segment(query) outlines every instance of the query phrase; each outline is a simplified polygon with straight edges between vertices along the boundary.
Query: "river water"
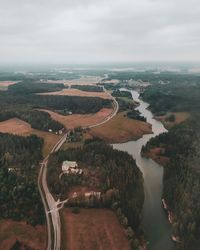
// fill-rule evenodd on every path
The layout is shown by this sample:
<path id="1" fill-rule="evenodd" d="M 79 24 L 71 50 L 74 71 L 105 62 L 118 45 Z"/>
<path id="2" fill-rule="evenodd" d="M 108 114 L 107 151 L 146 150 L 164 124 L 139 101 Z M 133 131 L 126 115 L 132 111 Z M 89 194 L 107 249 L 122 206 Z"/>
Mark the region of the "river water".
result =
<path id="1" fill-rule="evenodd" d="M 152 113 L 148 109 L 148 104 L 139 99 L 139 95 L 137 91 L 132 91 L 132 95 L 134 100 L 139 102 L 140 104 L 136 109 L 140 111 L 141 115 L 147 118 L 147 122 L 151 124 L 153 133 L 151 134 L 145 135 L 140 139 L 136 141 L 131 141 L 126 143 L 118 144 L 114 144 L 113 147 L 120 150 L 125 151 L 132 155 L 143 174 L 144 182 L 145 197 L 143 209 L 143 220 L 142 222 L 146 240 L 148 241 L 148 250 L 174 250 L 175 248 L 174 244 L 171 240 L 171 227 L 167 219 L 166 213 L 163 208 L 161 198 L 162 198 L 163 178 L 163 167 L 159 165 L 155 162 L 151 160 L 141 156 L 141 150 L 142 146 L 146 144 L 151 138 L 159 134 L 167 131 L 162 124 L 162 123 L 154 119 Z"/>

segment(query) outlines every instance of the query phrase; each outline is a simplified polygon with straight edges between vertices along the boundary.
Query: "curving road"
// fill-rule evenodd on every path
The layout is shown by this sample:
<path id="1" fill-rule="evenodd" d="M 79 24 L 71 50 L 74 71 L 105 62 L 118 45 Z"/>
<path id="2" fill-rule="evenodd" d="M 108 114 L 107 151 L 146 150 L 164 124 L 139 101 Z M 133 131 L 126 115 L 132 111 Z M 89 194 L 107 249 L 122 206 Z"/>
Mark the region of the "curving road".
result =
<path id="1" fill-rule="evenodd" d="M 50 153 L 41 163 L 41 167 L 39 172 L 38 181 L 38 186 L 39 190 L 42 200 L 44 206 L 47 224 L 47 249 L 50 250 L 60 250 L 61 244 L 61 233 L 60 218 L 59 209 L 63 208 L 64 204 L 69 200 L 67 199 L 61 202 L 59 199 L 56 201 L 50 192 L 47 183 L 46 175 L 47 177 L 47 171 L 48 159 L 50 155 L 51 154 L 58 151 L 66 140 L 68 133 L 67 133 L 63 135 L 63 136 L 56 144 L 53 148 Z M 86 128 L 91 128 L 96 127 L 105 123 L 112 119 L 117 113 L 119 109 L 119 107 L 118 103 L 114 97 L 103 87 L 103 90 L 110 96 L 113 101 L 113 112 L 107 117 L 102 121 L 97 124 L 85 127 Z"/>
<path id="2" fill-rule="evenodd" d="M 110 97 L 113 102 L 113 112 L 107 117 L 102 121 L 94 125 L 91 125 L 84 128 L 93 128 L 104 124 L 113 118 L 117 113 L 119 109 L 119 105 L 115 98 L 106 90 L 104 86 L 103 87 L 104 92 L 106 92 Z"/>

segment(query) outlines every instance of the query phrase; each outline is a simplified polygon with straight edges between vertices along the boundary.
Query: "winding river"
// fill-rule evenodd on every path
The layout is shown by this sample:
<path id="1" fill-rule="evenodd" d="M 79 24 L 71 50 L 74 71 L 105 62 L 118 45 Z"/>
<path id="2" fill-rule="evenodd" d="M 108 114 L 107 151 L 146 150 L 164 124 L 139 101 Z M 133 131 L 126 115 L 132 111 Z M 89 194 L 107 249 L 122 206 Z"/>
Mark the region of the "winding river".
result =
<path id="1" fill-rule="evenodd" d="M 147 159 L 141 156 L 140 152 L 143 145 L 144 145 L 153 137 L 159 134 L 167 131 L 162 124 L 162 123 L 154 119 L 153 120 L 153 115 L 148 109 L 148 104 L 139 99 L 139 95 L 137 91 L 132 91 L 132 96 L 135 101 L 138 101 L 140 105 L 137 108 L 143 116 L 147 118 L 147 122 L 151 124 L 153 133 L 151 134 L 145 135 L 140 139 L 136 141 L 131 141 L 126 143 L 120 144 L 114 144 L 113 147 L 120 150 L 128 152 L 132 155 L 143 174 L 144 182 L 145 197 L 143 209 L 143 220 L 142 222 L 146 238 L 148 242 L 148 250 L 174 250 L 175 248 L 174 244 L 171 239 L 171 227 L 167 219 L 166 213 L 163 208 L 161 198 L 162 198 L 163 178 L 163 167 L 159 165 L 155 162 L 150 159 Z"/>

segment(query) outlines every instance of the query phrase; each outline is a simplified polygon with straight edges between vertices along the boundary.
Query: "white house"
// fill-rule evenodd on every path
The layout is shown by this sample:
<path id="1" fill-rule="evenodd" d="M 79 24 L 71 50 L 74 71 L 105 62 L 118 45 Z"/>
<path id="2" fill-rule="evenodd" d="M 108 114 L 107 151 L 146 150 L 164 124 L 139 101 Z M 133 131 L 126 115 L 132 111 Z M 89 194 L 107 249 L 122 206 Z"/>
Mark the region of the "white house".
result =
<path id="1" fill-rule="evenodd" d="M 78 174 L 78 175 L 82 174 L 83 170 L 78 167 L 77 162 L 73 161 L 64 161 L 62 164 L 62 171 L 67 174 Z"/>

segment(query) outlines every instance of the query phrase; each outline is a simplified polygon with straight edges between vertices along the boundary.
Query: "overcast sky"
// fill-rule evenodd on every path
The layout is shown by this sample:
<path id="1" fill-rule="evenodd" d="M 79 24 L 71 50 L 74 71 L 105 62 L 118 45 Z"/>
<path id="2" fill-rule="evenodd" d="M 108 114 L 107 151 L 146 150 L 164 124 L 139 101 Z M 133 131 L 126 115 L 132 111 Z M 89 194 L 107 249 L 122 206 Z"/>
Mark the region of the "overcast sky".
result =
<path id="1" fill-rule="evenodd" d="M 200 0 L 0 0 L 0 63 L 21 63 L 25 62 L 42 63 L 82 63 L 105 62 L 126 62 L 149 61 L 200 61 Z"/>

